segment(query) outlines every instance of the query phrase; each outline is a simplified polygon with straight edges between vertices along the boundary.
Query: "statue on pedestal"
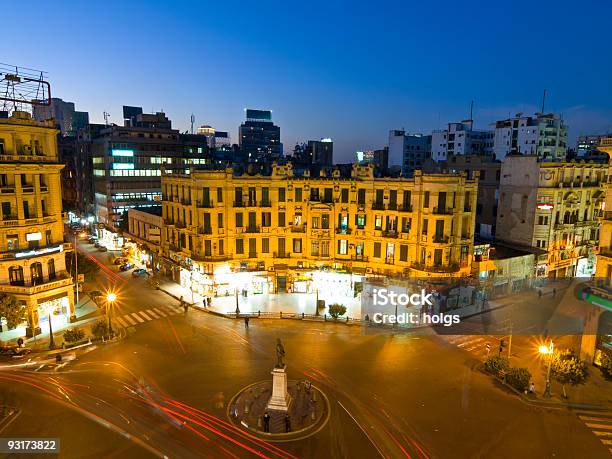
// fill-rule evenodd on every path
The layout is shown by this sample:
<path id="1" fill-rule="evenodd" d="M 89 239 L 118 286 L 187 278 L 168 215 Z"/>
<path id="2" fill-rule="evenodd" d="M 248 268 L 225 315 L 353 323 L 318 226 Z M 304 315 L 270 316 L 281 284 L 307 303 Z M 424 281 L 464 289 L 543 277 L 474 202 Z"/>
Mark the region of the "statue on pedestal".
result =
<path id="1" fill-rule="evenodd" d="M 284 368 L 284 362 L 285 352 L 284 347 L 280 339 L 281 338 L 277 338 L 276 350 L 277 360 L 276 368 Z"/>

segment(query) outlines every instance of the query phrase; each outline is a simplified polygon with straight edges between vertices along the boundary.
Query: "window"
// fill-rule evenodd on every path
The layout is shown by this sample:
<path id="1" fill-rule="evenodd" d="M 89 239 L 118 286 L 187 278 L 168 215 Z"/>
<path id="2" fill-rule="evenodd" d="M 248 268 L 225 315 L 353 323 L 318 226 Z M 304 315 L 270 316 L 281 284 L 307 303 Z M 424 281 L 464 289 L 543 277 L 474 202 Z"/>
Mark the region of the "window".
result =
<path id="1" fill-rule="evenodd" d="M 302 239 L 300 238 L 294 238 L 293 241 L 293 252 L 296 253 L 301 253 L 302 251 Z"/>
<path id="2" fill-rule="evenodd" d="M 423 235 L 427 235 L 428 233 L 428 219 L 423 219 L 423 223 L 422 232 Z"/>
<path id="3" fill-rule="evenodd" d="M 262 241 L 262 253 L 269 253 L 269 238 L 263 238 Z"/>
<path id="4" fill-rule="evenodd" d="M 311 243 L 311 256 L 319 256 L 319 241 L 317 240 L 312 240 Z"/>
<path id="5" fill-rule="evenodd" d="M 271 212 L 263 212 L 262 215 L 262 226 L 265 227 L 270 227 L 271 225 Z"/>
<path id="6" fill-rule="evenodd" d="M 400 246 L 400 250 L 399 259 L 404 262 L 408 261 L 408 245 L 403 244 L 401 245 Z"/>
<path id="7" fill-rule="evenodd" d="M 439 266 L 442 265 L 442 249 L 435 249 L 434 252 L 434 264 L 435 266 Z"/>
<path id="8" fill-rule="evenodd" d="M 349 199 L 349 189 L 345 188 L 341 189 L 341 202 L 344 203 L 348 203 Z"/>
<path id="9" fill-rule="evenodd" d="M 237 212 L 235 222 L 236 220 L 236 227 L 243 227 L 243 213 L 241 212 Z"/>
<path id="10" fill-rule="evenodd" d="M 278 256 L 283 257 L 285 256 L 285 238 L 278 238 L 277 242 L 278 250 Z"/>
<path id="11" fill-rule="evenodd" d="M 285 212 L 279 212 L 278 215 L 278 226 L 280 227 L 284 227 L 286 226 L 285 217 Z"/>
<path id="12" fill-rule="evenodd" d="M 429 191 L 425 191 L 424 196 L 424 208 L 429 208 L 429 201 L 430 193 Z"/>
<path id="13" fill-rule="evenodd" d="M 9 274 L 10 284 L 13 285 L 22 286 L 24 285 L 24 281 L 23 268 L 20 266 L 13 266 L 9 268 Z"/>
<path id="14" fill-rule="evenodd" d="M 294 198 L 295 202 L 302 202 L 302 188 L 300 187 L 296 187 L 294 190 Z"/>
<path id="15" fill-rule="evenodd" d="M 381 230 L 382 226 L 382 216 L 380 215 L 376 215 L 375 218 L 375 230 Z"/>
<path id="16" fill-rule="evenodd" d="M 402 217 L 402 222 L 401 231 L 406 233 L 410 232 L 411 224 L 411 220 L 413 219 L 406 217 Z"/>
<path id="17" fill-rule="evenodd" d="M 243 254 L 244 252 L 244 243 L 243 239 L 236 239 L 236 254 Z"/>
<path id="18" fill-rule="evenodd" d="M 55 266 L 53 258 L 48 261 L 48 276 L 49 280 L 54 280 L 56 277 Z"/>
<path id="19" fill-rule="evenodd" d="M 357 227 L 357 228 L 362 229 L 365 227 L 366 223 L 366 218 L 365 214 L 357 214 L 355 218 L 355 223 Z"/>
<path id="20" fill-rule="evenodd" d="M 366 195 L 366 190 L 364 189 L 358 189 L 358 204 L 363 205 L 365 205 Z"/>
<path id="21" fill-rule="evenodd" d="M 30 269 L 31 279 L 32 285 L 38 285 L 42 283 L 43 282 L 42 265 L 40 262 L 35 262 L 30 265 Z"/>
<path id="22" fill-rule="evenodd" d="M 223 202 L 223 188 L 219 187 L 217 187 L 217 202 L 219 203 Z"/>
<path id="23" fill-rule="evenodd" d="M 284 187 L 278 188 L 279 202 L 285 202 L 286 200 L 286 191 Z"/>
<path id="24" fill-rule="evenodd" d="M 348 253 L 348 240 L 339 240 L 338 243 L 338 254 L 343 255 L 349 254 Z"/>
<path id="25" fill-rule="evenodd" d="M 319 256 L 325 257 L 329 257 L 329 241 L 321 241 L 320 247 L 321 249 L 321 255 Z"/>
<path id="26" fill-rule="evenodd" d="M 320 217 L 316 216 L 314 217 L 312 217 L 312 227 L 313 229 L 317 229 L 320 228 Z"/>
<path id="27" fill-rule="evenodd" d="M 19 247 L 19 242 L 18 235 L 7 235 L 7 250 L 11 251 L 13 250 L 17 250 Z"/>
<path id="28" fill-rule="evenodd" d="M 204 255 L 207 256 L 211 256 L 212 254 L 212 241 L 209 239 L 204 241 Z"/>
<path id="29" fill-rule="evenodd" d="M 224 255 L 224 243 L 225 241 L 221 239 L 221 240 L 218 241 L 219 247 L 219 252 L 218 250 L 219 255 Z"/>
<path id="30" fill-rule="evenodd" d="M 45 235 L 46 245 L 48 245 L 52 244 L 52 234 L 51 230 L 46 230 Z"/>
<path id="31" fill-rule="evenodd" d="M 329 203 L 333 202 L 333 189 L 331 188 L 325 188 L 324 191 L 324 202 Z"/>
<path id="32" fill-rule="evenodd" d="M 235 205 L 242 205 L 242 188 L 240 187 L 236 187 L 235 190 L 235 195 L 234 202 L 235 200 Z"/>
<path id="33" fill-rule="evenodd" d="M 322 228 L 325 229 L 329 229 L 329 214 L 322 214 Z"/>
<path id="34" fill-rule="evenodd" d="M 3 219 L 8 219 L 11 215 L 11 203 L 9 202 L 3 202 L 2 205 L 2 211 Z"/>
<path id="35" fill-rule="evenodd" d="M 219 229 L 224 228 L 224 222 L 223 213 L 218 213 L 217 216 L 217 223 Z"/>
<path id="36" fill-rule="evenodd" d="M 379 242 L 375 242 L 374 245 L 374 250 L 373 254 L 374 258 L 380 258 L 381 256 L 381 243 Z"/>
<path id="37" fill-rule="evenodd" d="M 267 206 L 271 205 L 270 204 L 269 188 L 267 187 L 263 187 L 262 190 L 262 205 Z"/>
<path id="38" fill-rule="evenodd" d="M 365 252 L 365 243 L 363 242 L 358 242 L 356 245 L 356 256 L 359 257 L 363 257 Z"/>

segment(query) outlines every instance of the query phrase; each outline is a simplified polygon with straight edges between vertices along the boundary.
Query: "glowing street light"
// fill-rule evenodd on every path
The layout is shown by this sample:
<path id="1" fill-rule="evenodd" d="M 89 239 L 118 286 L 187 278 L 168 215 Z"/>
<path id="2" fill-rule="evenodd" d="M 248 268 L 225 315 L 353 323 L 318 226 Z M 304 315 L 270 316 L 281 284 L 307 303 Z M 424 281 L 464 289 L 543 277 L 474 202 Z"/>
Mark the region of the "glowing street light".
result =
<path id="1" fill-rule="evenodd" d="M 551 368 L 554 350 L 554 345 L 552 339 L 549 345 L 541 345 L 538 349 L 540 354 L 545 355 L 543 356 L 548 356 L 548 364 L 546 382 L 546 386 L 544 394 L 545 397 L 551 397 L 551 387 L 550 380 Z"/>
<path id="2" fill-rule="evenodd" d="M 107 306 L 107 311 L 108 323 L 109 335 L 112 339 L 113 333 L 111 319 L 111 311 L 113 302 L 117 300 L 117 296 L 114 292 L 110 292 L 106 294 Z"/>

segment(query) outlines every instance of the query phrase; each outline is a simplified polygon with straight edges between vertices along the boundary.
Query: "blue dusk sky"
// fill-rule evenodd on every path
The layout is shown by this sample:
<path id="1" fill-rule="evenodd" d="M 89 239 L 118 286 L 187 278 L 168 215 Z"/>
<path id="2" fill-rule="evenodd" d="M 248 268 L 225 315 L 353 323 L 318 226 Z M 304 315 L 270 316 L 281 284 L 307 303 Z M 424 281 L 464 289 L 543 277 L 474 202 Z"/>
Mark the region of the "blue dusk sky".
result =
<path id="1" fill-rule="evenodd" d="M 560 112 L 569 123 L 571 145 L 579 134 L 612 132 L 612 1 L 480 1 L 378 1 L 262 1 L 258 2 L 150 1 L 50 2 L 43 1 L 9 2 L 3 6 L 3 33 L 0 62 L 45 70 L 52 84 L 53 95 L 76 103 L 77 109 L 88 111 L 92 122 L 103 122 L 102 111 L 110 112 L 112 122 L 121 123 L 121 105 L 139 105 L 146 111 L 165 111 L 178 129 L 188 130 L 192 112 L 197 123 L 229 131 L 235 143 L 244 107 L 272 109 L 274 122 L 280 126 L 286 153 L 297 141 L 333 137 L 337 161 L 349 161 L 354 151 L 385 146 L 390 128 L 425 133 L 468 117 L 470 101 L 475 100 L 474 117 L 476 128 L 486 128 L 492 122 L 517 112 L 532 113 L 539 110 L 544 87 L 548 90 L 546 110 Z"/>

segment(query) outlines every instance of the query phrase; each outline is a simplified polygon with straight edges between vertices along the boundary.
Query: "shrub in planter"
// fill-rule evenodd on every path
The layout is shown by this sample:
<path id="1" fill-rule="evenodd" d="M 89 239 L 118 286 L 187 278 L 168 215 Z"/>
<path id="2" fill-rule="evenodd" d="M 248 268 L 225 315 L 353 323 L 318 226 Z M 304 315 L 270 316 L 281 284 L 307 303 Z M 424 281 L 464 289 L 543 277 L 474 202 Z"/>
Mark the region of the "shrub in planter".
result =
<path id="1" fill-rule="evenodd" d="M 96 338 L 100 339 L 105 336 L 108 336 L 108 326 L 107 321 L 103 319 L 96 322 L 92 327 L 92 333 Z"/>
<path id="2" fill-rule="evenodd" d="M 346 306 L 339 304 L 335 303 L 337 304 L 331 304 L 328 309 L 328 311 L 331 317 L 335 319 L 345 314 L 347 310 Z"/>
<path id="3" fill-rule="evenodd" d="M 494 375 L 497 376 L 499 375 L 501 371 L 507 371 L 509 368 L 509 363 L 507 358 L 498 356 L 494 356 L 487 359 L 484 364 L 485 371 Z"/>
<path id="4" fill-rule="evenodd" d="M 523 392 L 527 390 L 529 386 L 531 379 L 531 374 L 528 369 L 516 367 L 517 368 L 511 368 L 507 371 L 506 376 L 506 382 L 519 391 Z"/>
<path id="5" fill-rule="evenodd" d="M 607 379 L 612 379 L 612 352 L 605 350 L 602 351 L 601 360 L 600 370 L 603 376 Z"/>
<path id="6" fill-rule="evenodd" d="M 66 330 L 63 334 L 64 340 L 69 343 L 72 343 L 77 342 L 84 339 L 85 335 L 85 331 L 75 328 L 74 328 Z"/>

